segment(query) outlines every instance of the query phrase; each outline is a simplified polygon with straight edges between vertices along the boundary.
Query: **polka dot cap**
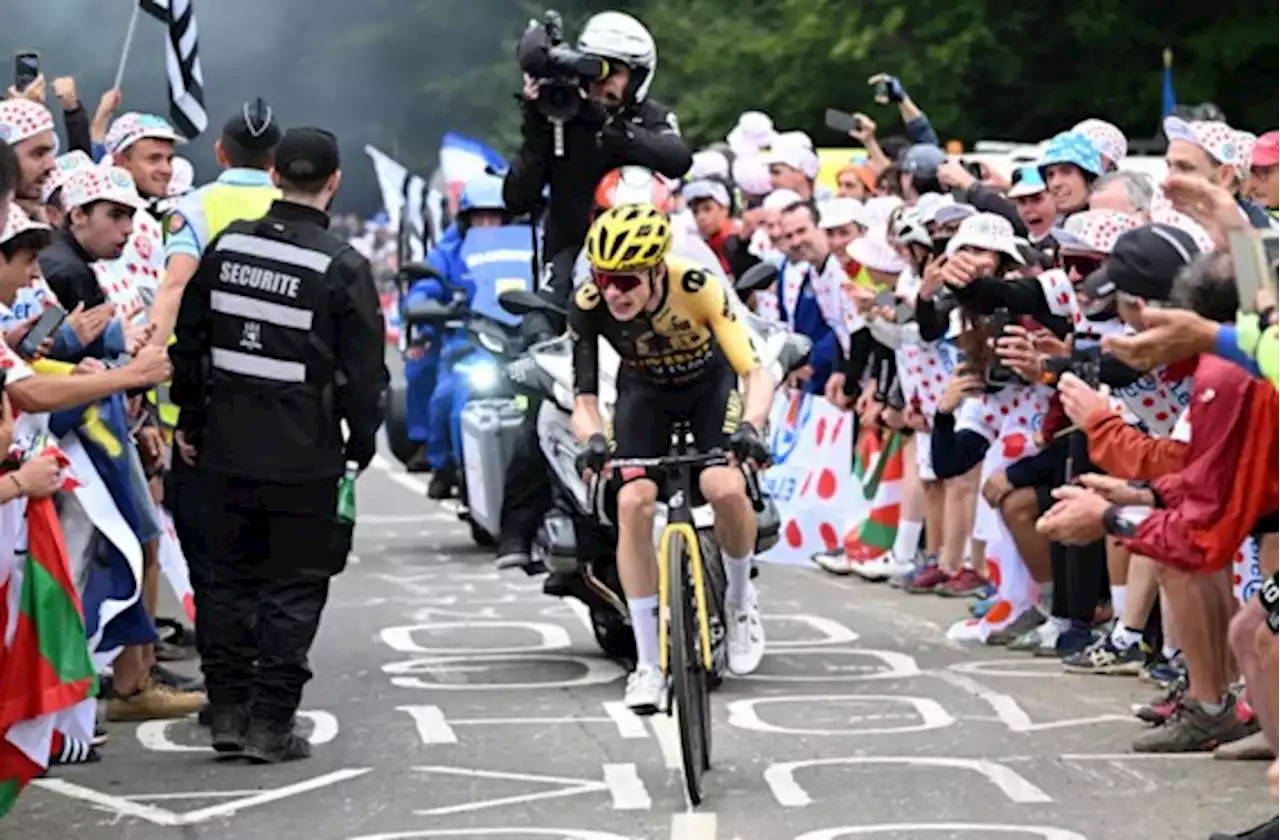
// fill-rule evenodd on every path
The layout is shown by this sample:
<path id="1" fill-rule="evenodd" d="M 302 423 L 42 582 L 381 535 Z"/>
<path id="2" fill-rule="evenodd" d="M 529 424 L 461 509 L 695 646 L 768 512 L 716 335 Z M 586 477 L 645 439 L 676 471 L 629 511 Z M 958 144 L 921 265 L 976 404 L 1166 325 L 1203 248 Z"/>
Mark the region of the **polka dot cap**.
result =
<path id="1" fill-rule="evenodd" d="M 1236 131 L 1225 123 L 1214 121 L 1196 121 L 1188 122 L 1176 117 L 1167 117 L 1163 122 L 1164 131 L 1170 142 L 1181 141 L 1189 143 L 1202 149 L 1218 163 L 1235 167 L 1240 165 L 1243 160 L 1241 144 Z"/>
<path id="2" fill-rule="evenodd" d="M 10 145 L 14 145 L 46 131 L 54 132 L 55 144 L 57 139 L 53 117 L 49 110 L 42 105 L 26 99 L 8 99 L 0 103 L 0 139 Z"/>
<path id="3" fill-rule="evenodd" d="M 135 183 L 130 173 L 122 168 L 113 166 L 94 166 L 73 173 L 66 181 L 63 187 L 63 204 L 65 208 L 81 207 L 96 201 L 105 200 L 140 209 L 147 205 L 137 192 Z"/>
<path id="4" fill-rule="evenodd" d="M 6 225 L 0 235 L 0 244 L 7 242 L 22 233 L 31 230 L 51 230 L 50 226 L 42 222 L 33 219 L 15 203 L 10 205 L 10 211 Z"/>
<path id="5" fill-rule="evenodd" d="M 1250 132 L 1241 130 L 1236 132 L 1237 140 L 1240 147 L 1240 152 L 1236 167 L 1240 177 L 1245 179 L 1249 178 L 1254 149 L 1258 140 L 1257 136 Z"/>
<path id="6" fill-rule="evenodd" d="M 1123 132 L 1113 124 L 1096 118 L 1091 118 L 1083 121 L 1075 126 L 1072 131 L 1083 135 L 1089 139 L 1098 151 L 1113 163 L 1118 165 L 1127 155 L 1127 140 Z"/>
<path id="7" fill-rule="evenodd" d="M 1123 234 L 1139 227 L 1143 223 L 1137 218 L 1129 214 L 1108 210 L 1090 210 L 1074 214 L 1065 221 L 1065 231 L 1081 240 L 1090 250 L 1100 254 L 1110 254 L 1114 247 L 1115 241 Z"/>
<path id="8" fill-rule="evenodd" d="M 1161 188 L 1154 191 L 1150 213 L 1152 223 L 1166 224 L 1179 228 L 1191 236 L 1202 253 L 1206 253 L 1215 250 L 1216 246 L 1208 232 L 1198 223 L 1188 216 L 1176 210 Z"/>
<path id="9" fill-rule="evenodd" d="M 80 150 L 74 150 L 55 159 L 55 168 L 42 188 L 42 203 L 47 204 L 55 191 L 64 185 L 67 179 L 74 173 L 84 169 L 91 168 L 95 165 L 90 157 Z"/>

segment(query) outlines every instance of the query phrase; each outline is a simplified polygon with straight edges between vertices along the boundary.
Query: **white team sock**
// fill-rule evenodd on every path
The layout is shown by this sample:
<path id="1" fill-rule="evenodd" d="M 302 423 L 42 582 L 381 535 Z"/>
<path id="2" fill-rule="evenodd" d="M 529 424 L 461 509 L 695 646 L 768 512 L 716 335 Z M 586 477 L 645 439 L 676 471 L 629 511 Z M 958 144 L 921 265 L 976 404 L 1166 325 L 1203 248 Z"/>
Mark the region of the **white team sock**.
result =
<path id="1" fill-rule="evenodd" d="M 1110 585 L 1112 612 L 1118 618 L 1123 615 L 1124 610 L 1127 586 L 1123 585 Z"/>
<path id="2" fill-rule="evenodd" d="M 1171 660 L 1180 653 L 1180 649 L 1167 645 L 1162 646 L 1162 656 L 1167 660 Z"/>
<path id="3" fill-rule="evenodd" d="M 899 523 L 895 540 L 892 549 L 892 554 L 895 559 L 909 562 L 913 562 L 919 549 L 921 535 L 923 531 L 924 523 L 917 521 L 904 521 Z"/>
<path id="4" fill-rule="evenodd" d="M 1112 643 L 1118 650 L 1126 650 L 1141 642 L 1144 634 L 1140 631 L 1136 631 L 1126 627 L 1122 622 L 1117 621 L 1110 635 Z"/>
<path id="5" fill-rule="evenodd" d="M 749 554 L 743 558 L 736 558 L 721 554 L 727 574 L 726 602 L 729 606 L 740 607 L 749 602 L 755 595 L 755 590 L 750 578 L 751 567 L 753 556 Z"/>
<path id="6" fill-rule="evenodd" d="M 658 623 L 659 597 L 656 595 L 637 598 L 628 598 L 627 602 L 637 647 L 637 665 L 645 665 L 657 667 L 660 663 Z"/>

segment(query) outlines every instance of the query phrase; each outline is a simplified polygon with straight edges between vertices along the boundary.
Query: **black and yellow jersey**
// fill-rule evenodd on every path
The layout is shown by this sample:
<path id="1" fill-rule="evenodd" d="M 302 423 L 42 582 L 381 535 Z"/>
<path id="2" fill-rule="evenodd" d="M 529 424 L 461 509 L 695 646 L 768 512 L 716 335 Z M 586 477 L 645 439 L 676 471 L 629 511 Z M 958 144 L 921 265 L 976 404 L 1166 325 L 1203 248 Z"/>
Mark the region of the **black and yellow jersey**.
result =
<path id="1" fill-rule="evenodd" d="M 748 330 L 733 311 L 721 282 L 694 262 L 668 256 L 665 263 L 667 272 L 658 306 L 627 321 L 618 321 L 612 316 L 597 284 L 589 281 L 576 290 L 567 321 L 574 344 L 575 387 L 578 394 L 595 395 L 598 389 L 598 339 L 602 337 L 619 353 L 623 374 L 630 373 L 653 385 L 676 387 L 693 383 L 724 369 L 725 361 L 741 376 L 761 365 Z"/>

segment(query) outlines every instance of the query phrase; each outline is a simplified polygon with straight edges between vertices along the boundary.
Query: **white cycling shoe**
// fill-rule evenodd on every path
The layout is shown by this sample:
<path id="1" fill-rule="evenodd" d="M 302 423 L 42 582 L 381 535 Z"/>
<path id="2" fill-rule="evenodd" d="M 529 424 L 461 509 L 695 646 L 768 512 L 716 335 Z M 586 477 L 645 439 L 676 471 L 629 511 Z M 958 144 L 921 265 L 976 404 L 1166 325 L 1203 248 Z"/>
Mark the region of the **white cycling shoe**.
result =
<path id="1" fill-rule="evenodd" d="M 659 667 L 655 665 L 638 665 L 635 671 L 628 675 L 625 688 L 624 703 L 634 713 L 639 716 L 648 716 L 665 711 L 668 697 L 667 682 Z"/>
<path id="2" fill-rule="evenodd" d="M 757 670 L 761 663 L 765 650 L 765 637 L 757 597 L 753 595 L 746 604 L 738 607 L 726 604 L 727 621 L 728 667 L 733 674 L 741 676 L 750 674 Z"/>

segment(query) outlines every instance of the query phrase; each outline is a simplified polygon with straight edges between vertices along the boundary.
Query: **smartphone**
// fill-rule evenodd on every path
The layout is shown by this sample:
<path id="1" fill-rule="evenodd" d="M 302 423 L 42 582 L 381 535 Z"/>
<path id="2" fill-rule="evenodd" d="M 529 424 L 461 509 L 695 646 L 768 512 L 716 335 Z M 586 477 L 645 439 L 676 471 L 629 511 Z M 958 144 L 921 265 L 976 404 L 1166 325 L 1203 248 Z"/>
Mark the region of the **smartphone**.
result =
<path id="1" fill-rule="evenodd" d="M 993 350 L 993 355 L 983 375 L 984 384 L 993 388 L 1003 388 L 1018 377 L 1012 369 L 1001 363 Z M 988 323 L 990 336 L 993 341 L 997 341 L 1004 333 L 1006 328 L 1011 322 L 1010 311 L 1006 308 L 997 308 L 989 318 Z"/>
<path id="2" fill-rule="evenodd" d="M 17 91 L 21 92 L 27 89 L 36 79 L 40 74 L 40 58 L 39 53 L 32 51 L 22 51 L 15 54 L 15 65 L 14 86 Z"/>
<path id="3" fill-rule="evenodd" d="M 873 97 L 878 104 L 885 105 L 889 103 L 891 98 L 891 88 L 889 82 L 881 80 L 874 83 L 874 88 Z"/>
<path id="4" fill-rule="evenodd" d="M 1228 232 L 1228 244 L 1233 264 L 1241 310 L 1251 312 L 1255 310 L 1255 301 L 1261 289 L 1269 289 L 1274 300 L 1277 282 L 1276 271 L 1277 247 L 1280 243 L 1276 231 L 1245 230 Z"/>
<path id="5" fill-rule="evenodd" d="M 19 343 L 18 348 L 19 355 L 26 359 L 32 359 L 37 355 L 43 342 L 57 331 L 67 316 L 67 312 L 57 305 L 48 305 L 41 314 L 39 318 Z"/>
<path id="6" fill-rule="evenodd" d="M 932 240 L 932 254 L 937 257 L 945 257 L 947 247 L 951 237 L 934 236 Z"/>
<path id="7" fill-rule="evenodd" d="M 860 125 L 860 120 L 854 116 L 845 112 L 835 109 L 828 108 L 825 113 L 825 120 L 828 127 L 836 131 L 846 135 L 858 129 Z"/>
<path id="8" fill-rule="evenodd" d="M 962 167 L 977 180 L 981 181 L 984 177 L 983 167 L 980 163 L 972 161 L 962 161 Z"/>

